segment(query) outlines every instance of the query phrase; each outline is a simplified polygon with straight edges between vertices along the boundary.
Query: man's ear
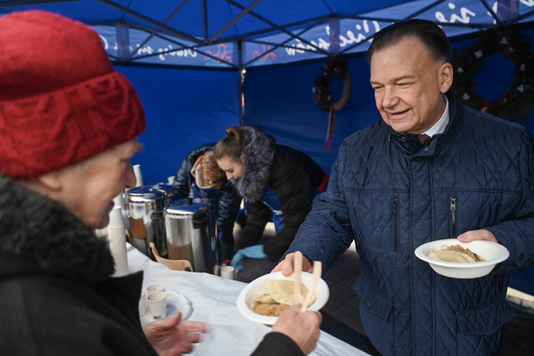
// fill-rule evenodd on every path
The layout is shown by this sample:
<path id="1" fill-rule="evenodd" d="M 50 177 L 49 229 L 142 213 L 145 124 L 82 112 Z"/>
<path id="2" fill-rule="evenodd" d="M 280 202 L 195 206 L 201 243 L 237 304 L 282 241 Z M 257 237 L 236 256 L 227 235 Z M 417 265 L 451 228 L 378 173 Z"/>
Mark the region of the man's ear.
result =
<path id="1" fill-rule="evenodd" d="M 446 62 L 440 66 L 438 73 L 441 93 L 446 93 L 451 87 L 453 83 L 453 77 L 454 71 L 452 66 L 450 63 Z"/>

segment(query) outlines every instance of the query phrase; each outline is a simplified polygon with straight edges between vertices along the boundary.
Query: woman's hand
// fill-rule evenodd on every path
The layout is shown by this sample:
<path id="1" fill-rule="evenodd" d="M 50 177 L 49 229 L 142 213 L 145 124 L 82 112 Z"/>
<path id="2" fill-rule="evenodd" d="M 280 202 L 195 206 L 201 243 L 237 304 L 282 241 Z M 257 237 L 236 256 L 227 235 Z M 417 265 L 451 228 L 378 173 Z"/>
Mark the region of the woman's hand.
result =
<path id="1" fill-rule="evenodd" d="M 144 326 L 143 330 L 148 340 L 160 356 L 176 356 L 193 351 L 193 344 L 198 342 L 202 339 L 202 334 L 208 332 L 208 326 L 204 323 L 192 321 L 181 321 L 181 313 L 174 317 L 157 320 Z"/>

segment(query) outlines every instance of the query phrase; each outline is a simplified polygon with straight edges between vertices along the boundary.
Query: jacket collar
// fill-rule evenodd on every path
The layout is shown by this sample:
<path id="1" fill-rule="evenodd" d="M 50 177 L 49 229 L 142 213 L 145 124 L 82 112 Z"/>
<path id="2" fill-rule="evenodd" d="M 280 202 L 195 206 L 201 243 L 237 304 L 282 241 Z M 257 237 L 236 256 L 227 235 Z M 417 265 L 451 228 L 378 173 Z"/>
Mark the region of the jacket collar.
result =
<path id="1" fill-rule="evenodd" d="M 38 270 L 49 274 L 62 276 L 92 284 L 108 278 L 114 271 L 114 261 L 108 247 L 107 240 L 96 237 L 94 230 L 86 225 L 60 204 L 52 202 L 49 198 L 25 188 L 15 183 L 9 178 L 0 175 L 0 251 L 13 260 L 21 261 L 24 266 L 18 273 L 28 273 L 33 270 Z M 15 273 L 13 269 L 2 268 L 0 274 Z"/>
<path id="2" fill-rule="evenodd" d="M 463 113 L 462 106 L 459 104 L 450 90 L 446 95 L 449 102 L 449 122 L 444 131 L 440 134 L 434 135 L 428 144 L 428 149 L 423 151 L 423 147 L 418 139 L 417 135 L 408 133 L 400 133 L 393 130 L 389 125 L 384 125 L 388 128 L 389 134 L 389 141 L 393 142 L 402 150 L 410 154 L 433 155 L 435 151 L 451 140 L 458 132 L 463 122 Z"/>

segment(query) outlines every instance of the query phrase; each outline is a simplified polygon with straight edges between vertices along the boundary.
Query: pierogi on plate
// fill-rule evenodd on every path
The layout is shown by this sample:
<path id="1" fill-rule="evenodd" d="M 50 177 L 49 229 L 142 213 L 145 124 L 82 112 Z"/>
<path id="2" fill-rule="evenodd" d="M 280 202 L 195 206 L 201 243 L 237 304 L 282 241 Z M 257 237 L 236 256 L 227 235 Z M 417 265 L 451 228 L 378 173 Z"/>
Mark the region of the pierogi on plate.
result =
<path id="1" fill-rule="evenodd" d="M 267 289 L 268 293 L 256 296 L 251 299 L 251 309 L 258 314 L 269 316 L 278 316 L 292 304 L 292 298 L 294 291 L 294 281 L 288 280 L 267 280 L 265 283 L 265 288 Z M 302 283 L 302 295 L 304 300 L 308 292 L 307 287 Z M 309 302 L 308 306 L 314 303 L 316 299 L 316 295 L 314 295 Z"/>
<path id="2" fill-rule="evenodd" d="M 436 251 L 432 249 L 427 256 L 433 259 L 450 262 L 465 263 L 471 263 L 483 261 L 485 260 L 475 253 L 470 250 L 459 245 L 448 245 L 442 244 L 441 249 Z"/>

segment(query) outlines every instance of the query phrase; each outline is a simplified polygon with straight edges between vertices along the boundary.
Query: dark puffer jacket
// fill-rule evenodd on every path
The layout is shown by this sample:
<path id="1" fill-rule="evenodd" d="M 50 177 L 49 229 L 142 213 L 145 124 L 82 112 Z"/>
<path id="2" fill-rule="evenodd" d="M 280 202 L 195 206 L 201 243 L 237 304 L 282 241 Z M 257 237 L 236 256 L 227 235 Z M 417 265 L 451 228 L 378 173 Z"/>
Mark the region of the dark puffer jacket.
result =
<path id="1" fill-rule="evenodd" d="M 219 239 L 224 242 L 228 241 L 232 242 L 231 246 L 233 247 L 233 234 L 234 224 L 241 201 L 241 197 L 232 183 L 224 176 L 218 199 L 216 220 L 216 224 L 219 235 Z M 208 151 L 212 150 L 216 143 L 208 143 L 200 146 L 189 153 L 182 162 L 173 182 L 174 199 L 183 199 L 189 196 L 191 185 L 195 182 L 195 178 L 191 173 L 191 169 L 199 157 Z M 223 254 L 223 259 L 231 258 L 233 251 L 228 251 Z"/>
<path id="2" fill-rule="evenodd" d="M 306 154 L 283 145 L 277 145 L 273 137 L 264 133 L 262 128 L 251 126 L 244 126 L 244 136 L 243 140 L 244 152 L 244 170 L 243 177 L 236 182 L 237 188 L 246 201 L 250 203 L 250 212 L 247 219 L 247 223 L 236 245 L 237 249 L 257 244 L 270 217 L 271 208 L 262 201 L 262 196 L 267 188 L 273 189 L 277 196 L 284 221 L 282 230 L 274 237 L 268 240 L 264 246 L 264 251 L 270 259 L 277 260 L 282 256 L 291 243 L 299 227 L 304 220 L 311 208 L 314 190 L 325 183 L 326 173 Z"/>
<path id="3" fill-rule="evenodd" d="M 501 326 L 514 316 L 505 299 L 510 271 L 527 267 L 534 262 L 534 140 L 524 127 L 458 105 L 450 95 L 450 122 L 444 133 L 434 137 L 424 149 L 414 135 L 396 133 L 382 121 L 347 138 L 340 149 L 327 191 L 319 196 L 289 251 L 299 250 L 312 259 L 324 261 L 328 266 L 355 240 L 361 266 L 360 277 L 353 288 L 360 298 L 360 312 L 364 327 L 374 345 L 383 355 L 495 355 L 499 353 L 501 341 Z M 435 273 L 428 264 L 415 257 L 414 250 L 423 243 L 444 238 L 454 238 L 460 233 L 483 228 L 489 229 L 510 252 L 510 257 L 487 276 L 475 279 L 451 279 Z"/>

